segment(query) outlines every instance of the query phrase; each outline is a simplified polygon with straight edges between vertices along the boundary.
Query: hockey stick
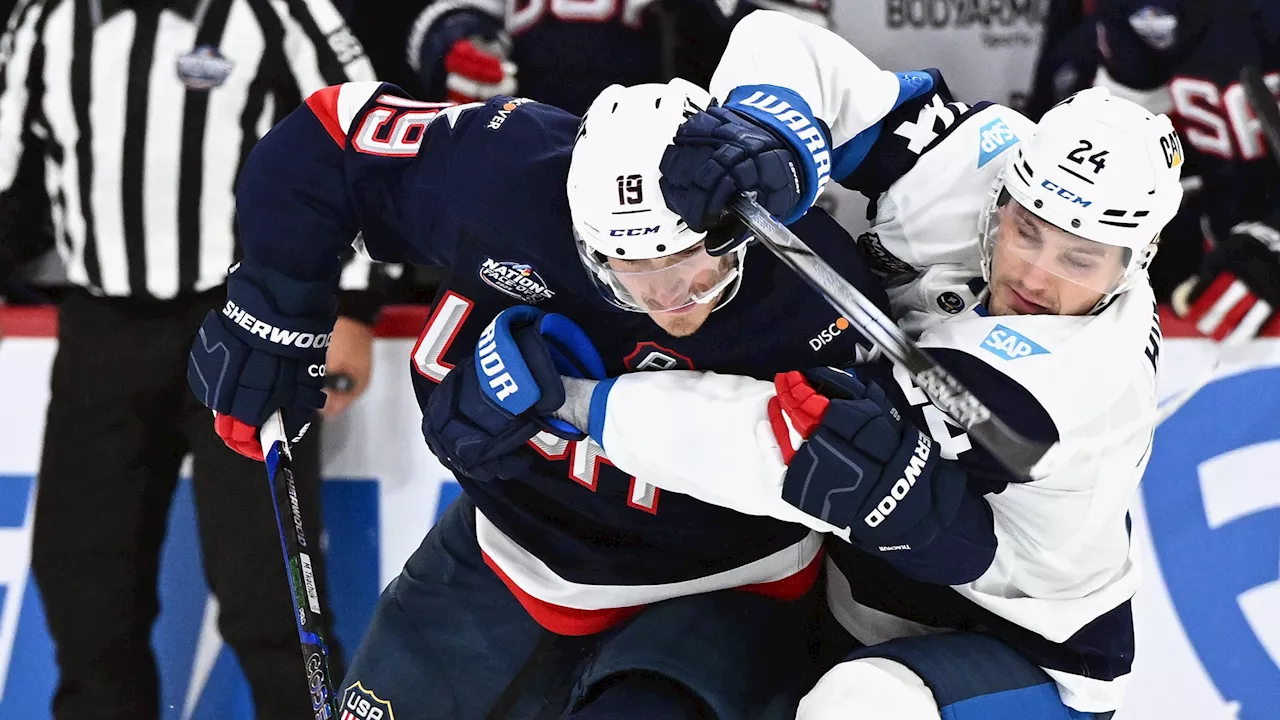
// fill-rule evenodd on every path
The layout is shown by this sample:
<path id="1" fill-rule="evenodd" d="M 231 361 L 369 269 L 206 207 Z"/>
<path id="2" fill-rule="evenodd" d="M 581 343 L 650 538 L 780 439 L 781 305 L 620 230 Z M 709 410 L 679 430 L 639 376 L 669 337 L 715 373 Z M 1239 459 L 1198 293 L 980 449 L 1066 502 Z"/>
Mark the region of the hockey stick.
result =
<path id="1" fill-rule="evenodd" d="M 987 408 L 977 397 L 906 336 L 893 321 L 802 241 L 752 199 L 741 195 L 730 202 L 730 210 L 743 220 L 757 239 L 816 290 L 856 328 L 879 347 L 892 360 L 905 369 L 935 405 L 962 427 L 1012 473 L 1026 482 L 1046 475 L 1044 466 L 1037 470 L 1037 466 L 1053 446 L 1031 440 L 1020 435 Z"/>
<path id="2" fill-rule="evenodd" d="M 332 720 L 337 718 L 339 699 L 336 695 L 330 667 L 328 644 L 319 618 L 321 611 L 307 536 L 304 529 L 292 467 L 291 453 L 280 412 L 276 410 L 259 431 L 280 539 L 291 590 L 304 665 L 314 716 L 318 720 Z"/>
<path id="3" fill-rule="evenodd" d="M 1276 162 L 1280 162 L 1280 111 L 1273 94 L 1266 84 L 1260 71 L 1256 66 L 1245 65 L 1240 71 L 1240 83 L 1245 96 L 1259 121 L 1273 158 Z"/>

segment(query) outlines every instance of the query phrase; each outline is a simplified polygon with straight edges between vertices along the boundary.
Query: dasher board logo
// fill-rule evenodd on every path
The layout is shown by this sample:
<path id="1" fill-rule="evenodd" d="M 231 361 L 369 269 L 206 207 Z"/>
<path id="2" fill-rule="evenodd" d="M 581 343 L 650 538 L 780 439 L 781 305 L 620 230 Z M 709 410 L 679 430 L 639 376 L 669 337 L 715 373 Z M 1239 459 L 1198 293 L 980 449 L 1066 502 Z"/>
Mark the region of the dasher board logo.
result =
<path id="1" fill-rule="evenodd" d="M 512 261 L 496 261 L 491 258 L 485 258 L 479 269 L 479 275 L 484 282 L 500 292 L 529 304 L 535 304 L 553 297 L 555 293 L 549 289 L 541 276 L 531 265 Z"/>
<path id="2" fill-rule="evenodd" d="M 233 62 L 221 55 L 217 48 L 210 45 L 202 45 L 178 58 L 176 64 L 177 74 L 186 87 L 193 90 L 208 90 L 222 85 L 229 76 L 234 66 Z"/>
<path id="3" fill-rule="evenodd" d="M 341 708 L 340 720 L 394 720 L 394 715 L 390 701 L 384 700 L 380 698 L 358 681 L 346 689 Z"/>

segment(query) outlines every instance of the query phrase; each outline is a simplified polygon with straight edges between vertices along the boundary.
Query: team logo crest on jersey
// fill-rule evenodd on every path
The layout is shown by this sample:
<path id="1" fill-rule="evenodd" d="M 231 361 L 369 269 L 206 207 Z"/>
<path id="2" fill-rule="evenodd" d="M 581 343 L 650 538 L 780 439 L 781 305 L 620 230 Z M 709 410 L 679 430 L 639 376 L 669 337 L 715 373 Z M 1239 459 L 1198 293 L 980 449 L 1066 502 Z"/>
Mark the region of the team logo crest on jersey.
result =
<path id="1" fill-rule="evenodd" d="M 989 333 L 981 344 L 982 348 L 1006 360 L 1015 360 L 1041 354 L 1049 354 L 1048 350 L 1017 332 L 1001 324 L 997 324 Z"/>
<path id="2" fill-rule="evenodd" d="M 510 261 L 496 261 L 491 258 L 485 258 L 479 269 L 479 275 L 484 282 L 500 292 L 529 304 L 535 304 L 553 297 L 555 293 L 549 289 L 542 277 L 531 265 Z"/>
<path id="3" fill-rule="evenodd" d="M 965 301 L 959 294 L 953 291 L 945 291 L 937 296 L 936 301 L 940 309 L 952 315 L 960 313 L 965 307 Z"/>
<path id="4" fill-rule="evenodd" d="M 979 147 L 980 151 L 977 168 L 981 168 L 1010 147 L 1018 143 L 1020 139 L 1008 126 L 1002 118 L 996 118 L 983 125 L 979 132 Z"/>
<path id="5" fill-rule="evenodd" d="M 357 681 L 346 689 L 343 699 L 340 720 L 394 720 L 394 714 L 390 702 L 380 698 Z"/>
<path id="6" fill-rule="evenodd" d="M 694 370 L 694 364 L 690 358 L 651 341 L 645 341 L 637 344 L 634 350 L 624 358 L 623 363 L 629 372 L 670 370 L 674 369 L 685 370 Z"/>
<path id="7" fill-rule="evenodd" d="M 1163 8 L 1149 5 L 1141 8 L 1129 17 L 1129 24 L 1133 29 L 1148 45 L 1158 50 L 1167 50 L 1173 46 L 1176 41 L 1178 25 L 1178 19 L 1176 15 Z"/>
<path id="8" fill-rule="evenodd" d="M 193 90 L 208 90 L 222 85 L 229 76 L 234 66 L 233 62 L 221 55 L 217 49 L 210 45 L 201 45 L 189 53 L 179 57 L 176 62 L 177 74 L 186 87 Z"/>

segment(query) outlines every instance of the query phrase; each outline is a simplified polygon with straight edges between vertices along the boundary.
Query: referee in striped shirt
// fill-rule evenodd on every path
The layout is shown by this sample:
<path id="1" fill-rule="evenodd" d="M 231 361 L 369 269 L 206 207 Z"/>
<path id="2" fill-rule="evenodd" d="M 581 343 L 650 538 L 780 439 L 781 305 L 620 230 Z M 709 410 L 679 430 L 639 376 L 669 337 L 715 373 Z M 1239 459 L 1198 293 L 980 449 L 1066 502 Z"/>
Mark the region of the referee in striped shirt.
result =
<path id="1" fill-rule="evenodd" d="M 156 575 L 168 510 L 183 457 L 193 454 L 193 480 L 205 575 L 219 602 L 221 637 L 237 652 L 261 719 L 314 718 L 302 668 L 290 595 L 263 467 L 228 450 L 186 385 L 186 354 L 205 313 L 221 306 L 227 269 L 236 259 L 234 188 L 242 162 L 258 139 L 314 90 L 350 80 L 373 80 L 374 71 L 330 0 L 18 0 L 0 45 L 0 191 L 11 188 L 28 134 L 39 139 L 57 246 L 74 289 L 62 302 L 35 516 L 32 566 L 55 643 L 60 676 L 52 710 L 57 720 L 159 718 L 158 678 L 149 635 L 158 610 Z M 356 380 L 351 392 L 330 391 L 326 413 L 341 409 L 365 386 L 371 368 L 371 324 L 378 305 L 363 287 L 369 264 L 348 265 L 339 282 L 345 290 L 327 361 L 330 375 L 345 374 Z M 319 527 L 319 453 L 314 431 L 295 453 L 307 523 Z"/>

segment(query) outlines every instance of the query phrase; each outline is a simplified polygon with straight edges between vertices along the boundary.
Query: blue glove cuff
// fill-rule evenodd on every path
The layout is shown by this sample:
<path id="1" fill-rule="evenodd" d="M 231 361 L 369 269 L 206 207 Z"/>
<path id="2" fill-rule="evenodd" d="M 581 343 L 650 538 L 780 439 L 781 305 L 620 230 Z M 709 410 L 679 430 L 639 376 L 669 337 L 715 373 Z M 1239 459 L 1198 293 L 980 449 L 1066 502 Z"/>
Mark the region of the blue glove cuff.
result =
<path id="1" fill-rule="evenodd" d="M 784 224 L 790 224 L 804 215 L 812 206 L 819 192 L 829 179 L 831 170 L 830 133 L 814 116 L 810 107 L 799 95 L 788 89 L 773 85 L 747 85 L 736 88 L 730 92 L 724 106 L 748 117 L 753 121 L 775 133 L 787 142 L 801 163 L 803 171 L 801 199 L 789 215 L 781 220 Z"/>

